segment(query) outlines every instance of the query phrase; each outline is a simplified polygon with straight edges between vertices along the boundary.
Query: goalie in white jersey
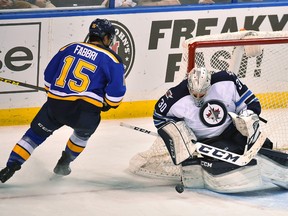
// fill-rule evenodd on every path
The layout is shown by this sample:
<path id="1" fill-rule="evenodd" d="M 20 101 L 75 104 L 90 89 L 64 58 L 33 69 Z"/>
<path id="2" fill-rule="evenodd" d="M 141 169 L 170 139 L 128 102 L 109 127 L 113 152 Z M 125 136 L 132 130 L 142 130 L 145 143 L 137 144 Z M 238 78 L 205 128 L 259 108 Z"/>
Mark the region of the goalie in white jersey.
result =
<path id="1" fill-rule="evenodd" d="M 258 160 L 253 159 L 250 163 L 243 167 L 221 161 L 217 159 L 209 157 L 193 157 L 193 152 L 196 150 L 193 144 L 199 142 L 218 148 L 241 155 L 255 143 L 260 133 L 259 128 L 259 116 L 261 112 L 261 106 L 258 99 L 248 87 L 239 80 L 235 74 L 222 71 L 211 74 L 207 69 L 203 68 L 194 68 L 181 83 L 167 91 L 156 103 L 153 117 L 155 125 L 170 154 L 172 160 L 175 165 L 182 164 L 182 179 L 185 187 L 206 187 L 219 192 L 236 192 L 253 189 L 261 185 L 264 173 L 272 171 L 262 170 L 257 162 L 268 156 L 272 164 L 265 167 L 270 169 L 275 170 L 274 166 L 279 167 L 284 165 L 286 174 L 283 178 L 277 179 L 276 184 L 288 188 L 288 173 L 287 169 L 288 163 L 287 155 L 283 153 L 272 150 L 273 144 L 269 139 L 265 139 L 262 147 L 258 154 L 263 156 Z M 272 177 L 265 174 L 267 178 Z"/>

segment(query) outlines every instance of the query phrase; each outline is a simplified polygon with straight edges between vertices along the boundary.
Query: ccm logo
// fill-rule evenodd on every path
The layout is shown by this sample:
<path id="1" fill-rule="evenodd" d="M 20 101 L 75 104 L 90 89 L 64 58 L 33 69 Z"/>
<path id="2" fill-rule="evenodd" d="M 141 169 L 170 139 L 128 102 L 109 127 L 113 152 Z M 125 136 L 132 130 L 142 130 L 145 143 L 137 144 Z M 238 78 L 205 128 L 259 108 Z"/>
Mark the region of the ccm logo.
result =
<path id="1" fill-rule="evenodd" d="M 203 153 L 203 155 L 212 156 L 215 158 L 218 158 L 227 161 L 231 161 L 235 162 L 239 159 L 239 155 L 231 153 L 232 152 L 227 152 L 220 149 L 217 149 L 213 147 L 205 145 L 203 145 L 197 150 L 201 153 Z"/>
<path id="2" fill-rule="evenodd" d="M 211 169 L 213 164 L 205 161 L 201 161 L 201 166 L 210 167 Z"/>
<path id="3" fill-rule="evenodd" d="M 172 139 L 169 139 L 169 145 L 172 158 L 174 158 L 175 160 L 176 156 L 175 151 L 174 144 Z"/>

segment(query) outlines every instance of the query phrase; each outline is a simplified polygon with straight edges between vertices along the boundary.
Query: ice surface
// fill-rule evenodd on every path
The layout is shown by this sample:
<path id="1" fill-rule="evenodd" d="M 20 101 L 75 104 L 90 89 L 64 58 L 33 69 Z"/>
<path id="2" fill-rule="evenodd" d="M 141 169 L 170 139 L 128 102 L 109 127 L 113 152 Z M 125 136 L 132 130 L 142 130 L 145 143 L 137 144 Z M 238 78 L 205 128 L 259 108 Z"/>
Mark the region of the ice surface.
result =
<path id="1" fill-rule="evenodd" d="M 151 117 L 143 119 L 104 120 L 90 140 L 87 147 L 77 160 L 71 164 L 72 172 L 69 176 L 59 179 L 50 180 L 53 175 L 52 171 L 64 148 L 67 140 L 72 132 L 71 128 L 63 127 L 57 131 L 42 144 L 39 148 L 35 150 L 31 157 L 15 175 L 4 184 L 0 184 L 0 216 L 14 216 L 18 215 L 25 216 L 95 216 L 183 216 L 197 215 L 210 216 L 224 215 L 243 216 L 255 215 L 260 216 L 269 216 L 273 215 L 282 216 L 288 216 L 288 191 L 267 184 L 267 189 L 263 190 L 238 194 L 220 194 L 205 190 L 185 190 L 182 194 L 178 194 L 174 188 L 177 182 L 165 180 L 158 180 L 141 177 L 130 174 L 127 170 L 130 158 L 138 152 L 148 149 L 152 144 L 155 137 L 120 126 L 120 121 L 155 131 Z M 0 167 L 4 167 L 11 150 L 29 126 L 13 126 L 11 127 L 0 127 Z"/>

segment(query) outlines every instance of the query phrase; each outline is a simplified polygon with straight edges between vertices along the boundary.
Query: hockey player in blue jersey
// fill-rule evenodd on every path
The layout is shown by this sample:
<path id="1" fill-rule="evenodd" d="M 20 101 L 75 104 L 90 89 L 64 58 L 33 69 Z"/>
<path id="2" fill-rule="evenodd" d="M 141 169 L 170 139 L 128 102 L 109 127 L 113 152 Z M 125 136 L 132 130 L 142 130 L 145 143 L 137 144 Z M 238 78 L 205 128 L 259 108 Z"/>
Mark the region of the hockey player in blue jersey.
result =
<path id="1" fill-rule="evenodd" d="M 124 66 L 120 57 L 113 51 L 109 48 L 115 37 L 115 29 L 111 22 L 105 19 L 96 19 L 91 24 L 89 28 L 89 41 L 86 43 L 72 43 L 65 46 L 55 55 L 49 63 L 44 72 L 45 89 L 47 90 L 47 100 L 38 113 L 32 121 L 30 127 L 14 147 L 7 162 L 6 167 L 0 171 L 0 181 L 3 183 L 13 176 L 21 167 L 31 155 L 35 149 L 45 141 L 56 130 L 66 125 L 72 128 L 73 132 L 68 141 L 60 159 L 54 169 L 54 173 L 64 176 L 71 174 L 70 163 L 76 159 L 86 146 L 90 136 L 96 131 L 101 119 L 101 111 L 107 111 L 111 108 L 117 108 L 120 104 L 126 91 L 124 75 Z"/>
<path id="2" fill-rule="evenodd" d="M 160 98 L 156 104 L 153 116 L 154 122 L 160 136 L 155 142 L 164 142 L 172 160 L 175 165 L 181 164 L 183 184 L 187 187 L 205 187 L 220 192 L 239 192 L 256 188 L 261 185 L 261 177 L 269 179 L 274 183 L 288 189 L 288 155 L 284 153 L 272 150 L 273 144 L 269 139 L 264 136 L 261 149 L 258 153 L 257 160 L 252 158 L 251 162 L 244 167 L 238 166 L 226 160 L 223 161 L 221 149 L 241 155 L 255 143 L 260 135 L 259 116 L 261 112 L 261 106 L 259 100 L 247 86 L 239 80 L 235 74 L 229 72 L 223 71 L 211 74 L 207 69 L 203 68 L 194 68 L 181 83 L 170 89 Z M 195 142 L 200 142 L 210 146 L 205 150 L 217 148 L 221 151 L 215 151 L 211 154 L 213 157 L 196 155 Z"/>

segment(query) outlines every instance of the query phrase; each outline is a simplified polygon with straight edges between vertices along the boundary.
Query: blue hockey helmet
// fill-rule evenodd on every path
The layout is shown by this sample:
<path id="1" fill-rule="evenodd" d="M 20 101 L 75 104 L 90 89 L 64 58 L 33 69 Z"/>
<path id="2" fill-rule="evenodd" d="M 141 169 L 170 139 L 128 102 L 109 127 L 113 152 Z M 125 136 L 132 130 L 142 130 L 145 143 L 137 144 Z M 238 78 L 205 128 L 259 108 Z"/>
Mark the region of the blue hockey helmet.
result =
<path id="1" fill-rule="evenodd" d="M 115 35 L 115 29 L 111 22 L 109 20 L 105 19 L 101 19 L 97 18 L 97 19 L 93 21 L 90 25 L 89 30 L 89 37 L 94 36 L 95 36 L 99 37 L 102 41 L 107 34 L 110 39 L 110 43 L 109 45 L 113 42 Z"/>

